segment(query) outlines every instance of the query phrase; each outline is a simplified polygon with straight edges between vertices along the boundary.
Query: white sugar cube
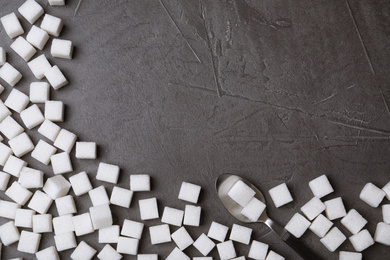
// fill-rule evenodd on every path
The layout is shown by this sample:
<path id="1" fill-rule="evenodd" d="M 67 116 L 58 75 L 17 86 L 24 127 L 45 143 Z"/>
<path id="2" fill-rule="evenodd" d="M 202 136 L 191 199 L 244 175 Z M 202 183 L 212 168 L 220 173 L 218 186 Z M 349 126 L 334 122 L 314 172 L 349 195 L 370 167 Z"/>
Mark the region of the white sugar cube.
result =
<path id="1" fill-rule="evenodd" d="M 64 105 L 62 101 L 57 101 L 51 100 L 53 101 L 48 100 L 46 101 L 45 102 L 45 113 L 44 111 L 45 118 L 53 122 L 63 122 L 64 120 Z"/>
<path id="2" fill-rule="evenodd" d="M 182 210 L 177 209 L 169 207 L 165 207 L 163 213 L 161 220 L 162 223 L 165 223 L 177 226 L 181 226 L 184 215 L 184 211 Z"/>
<path id="3" fill-rule="evenodd" d="M 93 206 L 96 206 L 104 204 L 109 204 L 110 202 L 109 198 L 106 191 L 105 187 L 103 185 L 93 189 L 88 192 L 90 198 Z"/>
<path id="4" fill-rule="evenodd" d="M 72 59 L 73 49 L 74 48 L 73 45 L 72 41 L 68 40 L 58 39 L 53 39 L 50 52 L 53 57 L 67 59 Z"/>
<path id="5" fill-rule="evenodd" d="M 333 192 L 334 190 L 329 181 L 326 175 L 322 175 L 318 177 L 309 182 L 309 186 L 313 193 L 315 197 L 321 198 Z"/>
<path id="6" fill-rule="evenodd" d="M 178 260 L 176 259 L 185 260 L 190 260 L 191 258 L 186 255 L 186 254 L 176 247 L 175 247 L 167 257 L 166 260 Z"/>
<path id="7" fill-rule="evenodd" d="M 69 195 L 55 199 L 55 203 L 59 216 L 76 213 L 77 211 L 75 203 L 73 198 L 71 195 Z"/>
<path id="8" fill-rule="evenodd" d="M 149 227 L 149 231 L 151 240 L 151 244 L 154 245 L 169 242 L 171 241 L 171 237 L 170 230 L 168 224 L 164 224 L 160 225 L 154 226 Z"/>
<path id="9" fill-rule="evenodd" d="M 179 249 L 183 251 L 184 250 L 188 247 L 194 243 L 194 241 L 190 235 L 184 227 L 182 227 L 180 228 L 171 234 L 171 237 Z"/>
<path id="10" fill-rule="evenodd" d="M 334 252 L 346 239 L 345 235 L 336 227 L 333 227 L 324 237 L 320 239 L 320 241 L 329 251 Z"/>
<path id="11" fill-rule="evenodd" d="M 23 206 L 31 197 L 34 194 L 28 190 L 27 189 L 22 187 L 19 182 L 16 181 L 11 184 L 11 185 L 5 192 L 5 194 L 18 204 Z"/>
<path id="12" fill-rule="evenodd" d="M 110 208 L 108 204 L 104 204 L 99 206 L 91 207 L 89 210 L 94 229 L 96 230 L 98 229 L 107 227 L 112 225 L 113 222 Z"/>
<path id="13" fill-rule="evenodd" d="M 31 156 L 32 157 L 42 163 L 46 165 L 50 164 L 51 158 L 56 152 L 58 150 L 53 146 L 42 140 L 39 140 L 34 150 L 32 151 Z"/>
<path id="14" fill-rule="evenodd" d="M 58 135 L 61 129 L 59 126 L 49 120 L 46 119 L 39 128 L 38 131 L 41 134 L 47 138 L 51 141 L 54 142 Z"/>
<path id="15" fill-rule="evenodd" d="M 17 248 L 18 251 L 21 252 L 32 254 L 35 254 L 38 250 L 41 238 L 41 234 L 36 234 L 36 233 L 23 230 L 24 231 L 21 231 L 20 237 Z"/>
<path id="16" fill-rule="evenodd" d="M 225 260 L 229 259 L 234 258 L 237 256 L 236 253 L 233 243 L 233 241 L 229 240 L 228 241 L 217 244 L 217 249 L 221 260 Z"/>
<path id="17" fill-rule="evenodd" d="M 50 214 L 39 214 L 37 215 L 33 215 L 32 222 L 33 220 L 33 232 L 36 233 L 49 233 L 53 231 L 52 222 L 52 215 Z"/>
<path id="18" fill-rule="evenodd" d="M 11 116 L 7 116 L 0 124 L 0 131 L 9 139 L 11 139 L 22 133 L 24 131 L 23 127 L 18 124 Z"/>
<path id="19" fill-rule="evenodd" d="M 148 198 L 150 199 L 145 199 L 139 200 L 139 202 L 140 216 L 141 220 L 148 220 L 155 219 L 159 218 L 159 216 L 157 200 L 156 198 Z"/>
<path id="20" fill-rule="evenodd" d="M 100 260 L 118 260 L 122 259 L 122 255 L 119 254 L 113 247 L 108 244 L 107 245 L 106 244 L 102 250 L 101 250 L 97 256 Z"/>
<path id="21" fill-rule="evenodd" d="M 22 77 L 22 75 L 20 72 L 7 62 L 0 68 L 0 78 L 1 78 L 11 86 L 13 87 L 14 86 L 19 82 Z"/>
<path id="22" fill-rule="evenodd" d="M 77 236 L 81 236 L 95 232 L 94 231 L 94 230 L 91 218 L 89 212 L 74 216 L 73 215 L 72 220 L 73 224 L 76 237 Z"/>
<path id="23" fill-rule="evenodd" d="M 150 176 L 146 174 L 139 174 L 137 175 L 130 175 L 130 189 L 133 191 L 150 191 Z"/>
<path id="24" fill-rule="evenodd" d="M 37 259 L 38 260 L 60 260 L 60 258 L 56 249 L 55 246 L 51 246 L 47 248 L 37 252 L 35 255 Z"/>
<path id="25" fill-rule="evenodd" d="M 339 254 L 339 260 L 362 260 L 362 255 L 361 253 L 351 252 L 344 251 L 340 251 Z"/>
<path id="26" fill-rule="evenodd" d="M 43 188 L 43 191 L 53 199 L 53 200 L 63 196 L 67 195 L 68 192 L 71 186 L 69 182 L 61 175 L 56 175 L 58 176 L 51 177 L 47 179 L 45 184 Z"/>
<path id="27" fill-rule="evenodd" d="M 40 27 L 51 35 L 57 37 L 59 36 L 61 31 L 63 27 L 63 23 L 61 19 L 51 15 L 47 14 L 45 14 Z"/>
<path id="28" fill-rule="evenodd" d="M 251 239 L 252 229 L 236 224 L 233 224 L 229 239 L 233 241 L 234 241 L 248 245 L 249 244 Z"/>
<path id="29" fill-rule="evenodd" d="M 385 204 L 387 205 L 383 205 L 382 208 L 383 222 L 389 224 L 390 224 L 390 204 Z"/>
<path id="30" fill-rule="evenodd" d="M 375 242 L 380 243 L 387 246 L 390 246 L 390 225 L 383 222 L 379 222 L 377 225 L 374 237 Z"/>
<path id="31" fill-rule="evenodd" d="M 44 12 L 43 8 L 35 1 L 33 0 L 28 0 L 18 8 L 19 13 L 31 24 L 35 23 L 35 22 Z"/>
<path id="32" fill-rule="evenodd" d="M 21 157 L 28 153 L 34 149 L 34 145 L 31 140 L 29 136 L 24 132 L 19 135 L 9 140 L 8 144 L 9 144 L 11 149 L 12 149 L 15 156 L 20 157 Z"/>
<path id="33" fill-rule="evenodd" d="M 365 230 L 361 230 L 360 232 L 349 237 L 349 240 L 353 246 L 356 251 L 359 252 L 363 251 L 375 243 L 374 240 L 368 230 L 364 229 Z"/>
<path id="34" fill-rule="evenodd" d="M 10 221 L 0 226 L 0 237 L 3 245 L 6 246 L 10 245 L 18 241 L 19 241 L 20 235 L 19 231 L 15 225 L 14 226 L 14 221 Z"/>
<path id="35" fill-rule="evenodd" d="M 345 217 L 340 220 L 341 224 L 343 224 L 352 234 L 356 234 L 366 225 L 368 221 L 363 217 L 354 209 L 351 209 Z"/>
<path id="36" fill-rule="evenodd" d="M 321 238 L 325 236 L 326 234 L 330 229 L 333 225 L 333 222 L 332 222 L 327 218 L 323 215 L 321 214 L 317 216 L 311 224 L 309 228 L 311 231 L 319 237 Z"/>
<path id="37" fill-rule="evenodd" d="M 5 191 L 7 187 L 10 177 L 10 175 L 4 172 L 0 171 L 0 191 Z"/>
<path id="38" fill-rule="evenodd" d="M 34 25 L 33 24 L 29 32 L 26 37 L 26 40 L 37 49 L 42 50 L 49 39 L 49 36 L 47 32 L 38 27 Z"/>
<path id="39" fill-rule="evenodd" d="M 28 129 L 31 129 L 41 124 L 44 120 L 45 119 L 41 111 L 37 105 L 35 104 L 27 108 L 20 113 L 20 116 L 23 122 Z"/>
<path id="40" fill-rule="evenodd" d="M 59 252 L 74 248 L 77 246 L 76 240 L 73 232 L 67 232 L 69 233 L 64 233 L 57 235 L 54 236 L 54 239 L 56 247 Z"/>
<path id="41" fill-rule="evenodd" d="M 300 214 L 299 213 L 295 213 L 293 217 L 291 218 L 287 224 L 286 223 L 285 229 L 297 238 L 300 238 L 306 231 L 309 227 L 311 223 L 304 217 Z"/>
<path id="42" fill-rule="evenodd" d="M 268 251 L 269 245 L 266 244 L 255 240 L 253 240 L 248 254 L 248 257 L 253 259 L 260 260 L 264 260 L 266 256 Z"/>
<path id="43" fill-rule="evenodd" d="M 286 259 L 282 256 L 271 250 L 270 251 L 267 256 L 266 259 L 267 260 L 282 260 Z"/>
<path id="44" fill-rule="evenodd" d="M 110 199 L 110 203 L 114 205 L 120 206 L 125 208 L 129 208 L 133 195 L 133 191 L 119 187 L 115 186 L 112 191 Z"/>
<path id="45" fill-rule="evenodd" d="M 210 226 L 207 236 L 220 242 L 224 242 L 229 229 L 228 227 L 217 222 L 213 221 Z"/>
<path id="46" fill-rule="evenodd" d="M 23 167 L 27 166 L 27 163 L 24 161 L 12 155 L 10 155 L 7 160 L 2 170 L 18 178 Z"/>
<path id="47" fill-rule="evenodd" d="M 51 68 L 44 71 L 44 75 L 48 81 L 51 86 L 56 90 L 57 90 L 68 84 L 68 82 L 61 70 L 56 65 L 52 67 Z"/>
<path id="48" fill-rule="evenodd" d="M 229 197 L 243 207 L 245 207 L 254 196 L 255 195 L 255 191 L 242 181 L 238 180 L 229 191 L 228 194 Z"/>
<path id="49" fill-rule="evenodd" d="M 389 182 L 381 189 L 386 193 L 386 197 L 389 201 L 390 199 L 390 182 Z M 1 122 L 1 118 L 0 120 Z"/>
<path id="50" fill-rule="evenodd" d="M 15 220 L 15 226 L 20 227 L 28 228 L 32 228 L 33 223 L 32 220 L 33 216 L 35 213 L 35 211 L 27 209 L 16 209 Z"/>
<path id="51" fill-rule="evenodd" d="M 5 218 L 11 219 L 15 219 L 16 214 L 16 210 L 20 208 L 22 206 L 18 204 L 13 202 L 2 200 L 0 200 L 0 217 Z"/>
<path id="52" fill-rule="evenodd" d="M 137 256 L 137 260 L 158 260 L 158 255 L 156 254 L 138 254 Z"/>
<path id="53" fill-rule="evenodd" d="M 54 217 L 52 221 L 53 225 L 54 231 L 56 235 L 65 233 L 72 232 L 75 230 L 73 223 L 73 218 L 72 214 L 70 214 L 66 215 L 57 217 Z"/>
<path id="54" fill-rule="evenodd" d="M 273 202 L 277 208 L 278 208 L 288 203 L 293 201 L 292 195 L 291 194 L 286 184 L 284 183 L 281 184 L 269 190 L 269 193 Z"/>
<path id="55" fill-rule="evenodd" d="M 119 176 L 119 170 L 120 172 L 119 166 L 100 162 L 98 168 L 96 178 L 98 180 L 107 182 L 115 184 L 117 183 Z"/>
<path id="56" fill-rule="evenodd" d="M 367 183 L 362 190 L 359 196 L 359 198 L 365 202 L 372 207 L 378 207 L 379 205 L 382 201 L 386 194 L 384 191 L 373 184 L 371 183 Z"/>
<path id="57" fill-rule="evenodd" d="M 36 52 L 36 49 L 27 41 L 22 37 L 20 35 L 19 37 L 15 39 L 15 40 L 10 46 L 23 60 L 27 62 L 33 57 Z"/>
<path id="58" fill-rule="evenodd" d="M 99 229 L 98 232 L 98 242 L 101 243 L 117 243 L 120 235 L 120 226 L 118 225 L 113 225 L 111 226 Z"/>
<path id="59" fill-rule="evenodd" d="M 326 207 L 325 211 L 326 215 L 329 220 L 332 220 L 344 217 L 347 214 L 341 197 L 338 197 L 324 202 L 324 203 Z"/>
<path id="60" fill-rule="evenodd" d="M 0 142 L 0 165 L 3 166 L 4 166 L 10 155 L 11 156 L 12 154 L 12 149 L 6 145 Z M 1 184 L 0 186 L 1 187 Z M 1 191 L 1 188 L 0 189 Z"/>
<path id="61" fill-rule="evenodd" d="M 18 90 L 14 88 L 11 91 L 11 92 L 4 103 L 7 107 L 19 113 L 21 113 L 27 106 L 29 102 L 29 99 L 27 95 Z M 5 64 L 0 70 L 0 74 L 1 73 L 1 69 L 4 68 Z"/>
<path id="62" fill-rule="evenodd" d="M 87 173 L 84 171 L 70 177 L 69 178 L 72 188 L 76 196 L 80 196 L 87 193 L 88 191 L 92 190 L 92 186 L 88 177 Z"/>
<path id="63" fill-rule="evenodd" d="M 119 237 L 117 245 L 117 252 L 119 253 L 131 255 L 137 255 L 139 243 L 139 240 L 134 238 L 124 237 Z"/>
<path id="64" fill-rule="evenodd" d="M 4 65 L 6 62 L 6 53 L 3 47 L 0 47 L 0 66 Z"/>
<path id="65" fill-rule="evenodd" d="M 258 220 L 264 211 L 267 205 L 255 197 L 254 196 L 242 210 L 241 209 L 241 214 L 242 214 L 252 221 L 254 221 L 254 222 Z"/>
<path id="66" fill-rule="evenodd" d="M 82 240 L 70 256 L 72 260 L 89 260 L 93 258 L 97 251 L 92 247 L 85 242 L 83 241 Z"/>
<path id="67" fill-rule="evenodd" d="M 48 210 L 50 207 L 53 201 L 47 194 L 39 190 L 36 190 L 29 203 L 28 206 L 30 208 L 41 214 L 45 214 Z"/>
<path id="68" fill-rule="evenodd" d="M 193 244 L 193 245 L 203 256 L 207 256 L 215 246 L 215 244 L 206 234 L 202 233 L 196 240 Z"/>
<path id="69" fill-rule="evenodd" d="M 70 158 L 69 153 L 65 152 L 63 152 L 51 156 L 50 158 L 53 170 L 53 173 L 56 175 L 72 172 L 73 170 L 72 164 Z"/>
<path id="70" fill-rule="evenodd" d="M 52 6 L 64 6 L 65 4 L 65 0 L 48 0 L 49 4 Z"/>
<path id="71" fill-rule="evenodd" d="M 10 38 L 14 38 L 24 33 L 24 31 L 19 21 L 19 20 L 15 14 L 16 13 L 11 13 L 2 17 L 1 18 L 1 23 L 2 23 L 5 30 L 5 31 Z"/>
<path id="72" fill-rule="evenodd" d="M 2 100 L 0 100 L 0 123 L 7 117 L 11 115 L 12 114 L 10 110 L 5 106 Z"/>
<path id="73" fill-rule="evenodd" d="M 30 101 L 33 103 L 44 103 L 49 100 L 50 92 L 50 86 L 48 83 L 44 82 L 32 82 L 30 85 Z"/>
<path id="74" fill-rule="evenodd" d="M 326 207 L 324 203 L 317 197 L 314 197 L 304 205 L 301 208 L 301 210 L 309 220 L 313 220 L 316 217 L 322 212 L 326 209 Z"/>
<path id="75" fill-rule="evenodd" d="M 44 77 L 44 73 L 52 67 L 47 59 L 44 54 L 43 54 L 32 60 L 27 63 L 34 76 L 38 79 L 42 79 Z"/>
<path id="76" fill-rule="evenodd" d="M 97 147 L 95 142 L 76 142 L 76 152 L 75 157 L 79 159 L 96 159 L 97 155 Z"/>
<path id="77" fill-rule="evenodd" d="M 182 182 L 182 183 L 178 197 L 179 199 L 190 202 L 195 203 L 199 202 L 198 201 L 201 189 L 201 186 L 186 182 Z"/>
<path id="78" fill-rule="evenodd" d="M 183 225 L 194 226 L 198 226 L 200 225 L 201 211 L 201 206 L 187 205 L 185 206 L 184 215 Z"/>

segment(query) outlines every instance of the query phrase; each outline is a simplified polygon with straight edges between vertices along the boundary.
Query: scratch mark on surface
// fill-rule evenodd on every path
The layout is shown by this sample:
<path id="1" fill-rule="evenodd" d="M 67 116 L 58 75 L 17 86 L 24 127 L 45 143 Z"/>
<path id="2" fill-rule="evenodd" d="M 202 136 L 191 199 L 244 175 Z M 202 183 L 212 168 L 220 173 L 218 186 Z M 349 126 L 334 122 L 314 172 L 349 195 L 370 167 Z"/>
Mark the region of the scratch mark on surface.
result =
<path id="1" fill-rule="evenodd" d="M 366 141 L 375 141 L 390 140 L 390 136 L 363 136 L 359 135 L 357 136 L 338 136 L 334 137 L 324 136 L 323 138 L 327 140 L 338 141 L 352 141 L 354 142 L 355 140 Z"/>
<path id="2" fill-rule="evenodd" d="M 387 102 L 386 101 L 385 97 L 382 91 L 383 90 L 380 90 L 381 96 L 383 101 L 386 108 L 386 110 L 390 117 L 390 110 Z"/>
<path id="3" fill-rule="evenodd" d="M 75 17 L 79 9 L 82 2 L 82 0 L 79 0 L 74 12 L 74 15 Z"/>
<path id="4" fill-rule="evenodd" d="M 314 102 L 313 105 L 317 105 L 318 104 L 323 103 L 331 99 L 337 95 L 338 95 L 338 93 L 334 93 L 329 96 L 321 100 Z"/>
<path id="5" fill-rule="evenodd" d="M 375 75 L 375 71 L 374 69 L 370 58 L 366 47 L 363 40 L 359 29 L 357 25 L 356 21 L 349 3 L 348 0 L 346 0 L 347 8 L 348 6 L 349 13 L 352 19 L 354 26 L 356 30 L 361 44 L 366 57 L 370 67 L 372 74 Z"/>
<path id="6" fill-rule="evenodd" d="M 178 26 L 177 24 L 170 13 L 165 5 L 162 0 L 159 0 L 164 9 L 168 15 L 170 19 L 180 34 L 182 38 L 183 38 L 193 54 L 195 56 L 199 63 L 201 63 L 201 61 L 199 57 L 196 53 L 194 49 L 193 49 L 191 45 L 188 41 L 186 37 L 184 37 L 184 35 L 181 30 Z"/>
<path id="7" fill-rule="evenodd" d="M 342 126 L 359 130 L 367 131 L 370 132 L 385 135 L 390 135 L 390 132 L 367 127 L 359 126 L 354 125 L 340 122 L 329 120 L 328 120 L 330 123 Z"/>
<path id="8" fill-rule="evenodd" d="M 233 123 L 232 125 L 218 131 L 213 134 L 216 135 L 217 135 L 223 132 L 225 132 L 225 131 L 234 127 L 240 123 L 252 117 L 261 111 L 260 109 L 254 111 L 253 112 L 246 116 L 245 116 L 242 118 Z"/>

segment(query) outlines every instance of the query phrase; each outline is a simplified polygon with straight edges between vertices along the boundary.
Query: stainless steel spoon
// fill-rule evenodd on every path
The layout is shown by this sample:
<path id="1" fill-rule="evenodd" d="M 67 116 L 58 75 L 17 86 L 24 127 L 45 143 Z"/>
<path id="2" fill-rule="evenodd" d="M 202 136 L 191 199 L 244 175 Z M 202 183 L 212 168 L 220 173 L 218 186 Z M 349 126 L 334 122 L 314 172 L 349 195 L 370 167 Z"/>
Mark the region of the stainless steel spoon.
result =
<path id="1" fill-rule="evenodd" d="M 221 174 L 216 181 L 216 188 L 219 198 L 227 210 L 237 219 L 242 222 L 249 223 L 254 222 L 241 214 L 242 207 L 228 196 L 229 191 L 237 181 L 241 180 L 249 186 L 256 192 L 255 197 L 261 201 L 265 203 L 265 198 L 263 194 L 252 184 L 246 180 L 236 175 L 228 174 Z M 311 260 L 322 259 L 317 256 L 308 248 L 300 241 L 289 233 L 285 228 L 268 217 L 265 209 L 262 214 L 256 222 L 260 222 L 264 223 L 273 231 L 280 236 L 283 241 L 288 245 L 305 260 Z"/>

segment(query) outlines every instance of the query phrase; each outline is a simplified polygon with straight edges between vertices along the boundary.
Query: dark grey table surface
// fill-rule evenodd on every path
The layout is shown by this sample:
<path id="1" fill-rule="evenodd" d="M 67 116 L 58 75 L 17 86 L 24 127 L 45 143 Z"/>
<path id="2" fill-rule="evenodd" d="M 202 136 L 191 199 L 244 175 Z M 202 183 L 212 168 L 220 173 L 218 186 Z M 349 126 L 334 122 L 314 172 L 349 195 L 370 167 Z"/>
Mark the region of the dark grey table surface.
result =
<path id="1" fill-rule="evenodd" d="M 129 174 L 151 174 L 153 192 L 135 194 L 130 209 L 112 206 L 114 223 L 122 225 L 124 218 L 139 220 L 138 199 L 158 197 L 160 214 L 165 206 L 183 209 L 186 203 L 177 199 L 182 180 L 202 186 L 200 204 L 203 208 L 201 227 L 188 229 L 194 238 L 207 231 L 212 219 L 228 226 L 238 222 L 226 212 L 216 197 L 214 182 L 218 175 L 227 172 L 239 174 L 251 181 L 266 194 L 269 215 L 283 225 L 313 196 L 307 182 L 325 173 L 336 191 L 326 198 L 342 197 L 347 209 L 355 208 L 369 221 L 367 228 L 373 234 L 381 216 L 381 208 L 371 208 L 359 199 L 359 192 L 368 181 L 382 187 L 389 181 L 390 101 L 389 79 L 390 1 L 290 1 L 268 0 L 264 1 L 242 0 L 199 1 L 149 0 L 132 1 L 118 0 L 81 1 L 69 0 L 65 7 L 50 7 L 45 0 L 38 0 L 46 12 L 63 19 L 65 26 L 59 38 L 72 40 L 75 46 L 73 60 L 56 59 L 50 56 L 51 39 L 43 51 L 52 64 L 58 65 L 71 83 L 60 90 L 51 92 L 51 99 L 64 101 L 66 108 L 66 121 L 58 125 L 75 133 L 80 141 L 95 141 L 98 145 L 98 160 L 75 160 L 72 152 L 74 171 L 65 177 L 84 170 L 88 172 L 94 186 L 105 185 L 110 194 L 113 185 L 94 180 L 99 161 L 120 165 L 121 171 L 118 186 L 129 188 Z M 269 244 L 271 249 L 289 259 L 298 259 L 297 255 L 263 224 L 248 224 L 253 230 L 252 238 Z M 10 49 L 11 40 L 1 26 L 0 45 L 6 49 L 8 61 L 23 73 L 23 77 L 16 88 L 28 94 L 29 83 L 36 80 L 23 60 Z M 294 197 L 294 202 L 278 209 L 274 207 L 267 192 L 271 187 L 286 182 Z M 174 247 L 173 243 L 151 246 L 147 227 L 161 222 L 149 221 L 146 226 L 139 248 L 139 253 L 158 253 L 163 260 Z M 338 259 L 338 252 L 330 253 L 313 233 L 307 231 L 301 240 L 325 259 Z M 6 1 L 1 2 L 0 16 L 15 11 L 27 33 L 30 26 L 16 10 L 24 0 Z M 388 259 L 389 247 L 377 244 L 363 252 L 364 259 Z M 26 259 L 34 259 L 31 255 L 19 253 L 16 249 L 17 243 L 3 249 L 3 259 L 20 256 Z M 87 194 L 76 199 L 79 214 L 85 212 L 92 206 Z M 23 157 L 31 166 L 44 170 L 47 177 L 52 175 L 51 166 L 44 167 L 28 155 Z M 97 243 L 97 232 L 76 239 L 84 240 L 99 251 L 104 246 Z M 54 245 L 51 235 L 44 235 L 39 249 Z M 237 255 L 247 255 L 250 246 L 236 244 Z M 41 137 L 34 128 L 28 132 L 35 144 Z M 7 90 L 0 96 L 4 101 L 12 88 L 0 80 Z M 191 256 L 200 256 L 196 249 L 192 247 L 184 251 Z M 339 249 L 353 251 L 352 245 L 347 240 Z M 69 259 L 72 249 L 61 253 L 62 259 Z M 349 232 L 336 221 L 336 225 L 349 237 Z M 218 254 L 215 248 L 211 253 L 217 260 Z M 2 191 L 0 198 L 9 200 Z M 56 215 L 55 205 L 49 211 Z M 136 259 L 132 255 L 123 259 Z"/>

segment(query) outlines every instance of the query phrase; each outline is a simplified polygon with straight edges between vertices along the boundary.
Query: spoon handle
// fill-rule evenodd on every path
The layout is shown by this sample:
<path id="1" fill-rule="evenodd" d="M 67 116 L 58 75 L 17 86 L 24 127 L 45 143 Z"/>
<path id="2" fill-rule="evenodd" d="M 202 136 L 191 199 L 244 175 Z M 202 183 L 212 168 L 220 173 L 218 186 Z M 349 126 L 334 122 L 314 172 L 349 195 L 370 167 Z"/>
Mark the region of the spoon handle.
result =
<path id="1" fill-rule="evenodd" d="M 322 259 L 315 254 L 298 239 L 296 238 L 288 232 L 287 232 L 281 237 L 284 242 L 288 245 L 305 260 L 320 260 Z"/>

